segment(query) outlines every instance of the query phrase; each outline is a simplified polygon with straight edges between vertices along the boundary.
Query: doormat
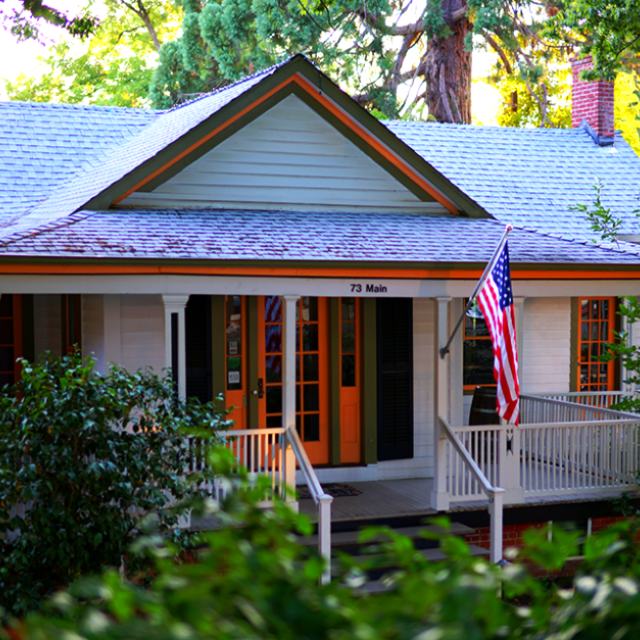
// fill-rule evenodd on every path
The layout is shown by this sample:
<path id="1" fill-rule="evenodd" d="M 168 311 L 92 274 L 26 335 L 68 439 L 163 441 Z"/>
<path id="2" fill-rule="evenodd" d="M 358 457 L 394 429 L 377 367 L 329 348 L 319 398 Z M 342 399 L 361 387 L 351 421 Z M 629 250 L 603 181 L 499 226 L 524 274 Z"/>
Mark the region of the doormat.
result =
<path id="1" fill-rule="evenodd" d="M 348 497 L 360 495 L 362 491 L 347 484 L 339 483 L 327 483 L 322 485 L 322 488 L 325 492 L 333 497 Z M 310 491 L 307 485 L 297 485 L 296 488 L 298 494 L 298 498 L 302 500 L 312 498 Z"/>

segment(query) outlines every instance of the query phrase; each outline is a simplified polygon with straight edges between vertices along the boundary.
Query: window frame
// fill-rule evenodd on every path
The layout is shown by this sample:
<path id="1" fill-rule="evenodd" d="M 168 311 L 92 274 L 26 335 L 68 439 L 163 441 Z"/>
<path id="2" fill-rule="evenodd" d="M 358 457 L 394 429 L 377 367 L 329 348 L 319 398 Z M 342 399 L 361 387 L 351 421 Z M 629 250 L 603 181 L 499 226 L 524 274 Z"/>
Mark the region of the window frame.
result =
<path id="1" fill-rule="evenodd" d="M 618 298 L 614 296 L 587 296 L 577 298 L 577 332 L 575 344 L 576 350 L 573 366 L 575 374 L 575 387 L 578 392 L 615 391 L 617 386 L 617 372 L 614 360 L 607 363 L 603 363 L 593 359 L 591 355 L 591 345 L 615 342 Z M 586 301 L 609 301 L 608 317 L 591 318 L 591 309 L 588 318 L 582 318 L 582 304 Z M 590 367 L 597 366 L 606 368 L 607 382 L 581 382 L 581 370 L 583 366 Z M 588 335 L 586 341 L 582 335 L 583 321 L 587 321 L 590 328 L 595 320 L 599 323 L 606 319 L 608 323 L 607 339 L 602 339 L 602 331 L 598 330 L 599 340 L 591 340 L 591 328 L 587 331 Z M 587 352 L 589 356 L 587 360 L 582 360 L 583 345 L 587 346 Z"/>
<path id="2" fill-rule="evenodd" d="M 477 387 L 492 388 L 496 388 L 497 384 L 493 377 L 493 356 L 490 361 L 490 371 L 493 382 L 491 383 L 480 383 L 464 384 L 465 368 L 465 344 L 471 344 L 480 341 L 484 341 L 488 340 L 491 344 L 491 337 L 488 332 L 488 326 L 487 328 L 487 336 L 467 336 L 466 316 L 462 323 L 462 338 L 463 342 L 462 357 L 463 392 L 473 392 Z M 469 299 L 464 297 L 463 302 L 463 309 L 465 309 Z M 481 320 L 486 326 L 486 321 L 483 316 Z"/>

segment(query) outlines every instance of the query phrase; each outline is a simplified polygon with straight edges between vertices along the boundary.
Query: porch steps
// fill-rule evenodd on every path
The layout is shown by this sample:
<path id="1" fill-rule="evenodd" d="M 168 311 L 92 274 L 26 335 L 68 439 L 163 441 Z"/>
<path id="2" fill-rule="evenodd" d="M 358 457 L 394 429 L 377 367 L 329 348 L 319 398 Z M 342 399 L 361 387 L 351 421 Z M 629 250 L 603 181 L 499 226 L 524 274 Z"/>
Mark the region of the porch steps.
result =
<path id="1" fill-rule="evenodd" d="M 358 521 L 333 523 L 331 541 L 333 552 L 344 553 L 365 559 L 374 566 L 366 571 L 367 581 L 359 590 L 368 593 L 380 592 L 388 589 L 382 578 L 394 570 L 394 566 L 380 564 L 381 555 L 375 551 L 375 545 L 388 539 L 384 536 L 379 536 L 364 543 L 359 543 L 358 538 L 363 528 L 372 525 L 386 525 L 396 533 L 407 536 L 413 540 L 417 552 L 431 562 L 446 561 L 446 556 L 439 547 L 439 539 L 422 536 L 423 532 L 439 535 L 447 533 L 454 536 L 461 537 L 474 533 L 475 529 L 459 522 L 451 522 L 448 530 L 433 524 L 415 524 L 416 518 L 409 519 L 391 519 L 387 522 L 377 521 Z M 468 545 L 471 555 L 477 557 L 489 557 L 489 550 L 476 545 Z M 318 543 L 318 535 L 298 538 L 302 544 L 315 547 Z M 337 577 L 342 569 L 342 564 L 334 557 L 332 561 L 332 575 Z M 374 551 L 368 551 L 373 545 Z"/>
<path id="2" fill-rule="evenodd" d="M 431 525 L 413 525 L 415 526 L 397 527 L 390 527 L 397 533 L 412 538 L 418 547 L 424 548 L 431 543 L 432 548 L 437 546 L 437 540 L 431 540 L 421 536 L 421 532 L 426 531 L 436 534 L 442 534 L 446 531 L 439 527 Z M 332 548 L 347 552 L 351 550 L 358 550 L 361 546 L 358 540 L 361 530 L 368 525 L 364 525 L 352 530 L 332 532 L 331 539 Z M 457 522 L 452 522 L 448 532 L 452 535 L 463 537 L 476 531 L 473 528 Z M 315 534 L 311 536 L 299 538 L 300 542 L 308 546 L 317 546 L 319 537 Z M 384 539 L 383 536 L 365 543 L 368 544 L 373 544 Z"/>

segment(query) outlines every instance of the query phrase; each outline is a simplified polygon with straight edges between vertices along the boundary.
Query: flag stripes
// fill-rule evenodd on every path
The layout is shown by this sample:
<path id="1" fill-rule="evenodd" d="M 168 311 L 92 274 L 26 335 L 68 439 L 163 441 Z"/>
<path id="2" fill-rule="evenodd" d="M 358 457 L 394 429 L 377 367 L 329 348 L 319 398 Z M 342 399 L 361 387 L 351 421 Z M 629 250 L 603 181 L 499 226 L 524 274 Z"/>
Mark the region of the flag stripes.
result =
<path id="1" fill-rule="evenodd" d="M 508 250 L 507 243 L 481 289 L 478 294 L 478 303 L 484 315 L 492 341 L 494 360 L 494 376 L 497 386 L 497 413 L 510 423 L 517 425 L 519 417 L 519 389 L 515 323 L 515 314 L 511 284 Z"/>

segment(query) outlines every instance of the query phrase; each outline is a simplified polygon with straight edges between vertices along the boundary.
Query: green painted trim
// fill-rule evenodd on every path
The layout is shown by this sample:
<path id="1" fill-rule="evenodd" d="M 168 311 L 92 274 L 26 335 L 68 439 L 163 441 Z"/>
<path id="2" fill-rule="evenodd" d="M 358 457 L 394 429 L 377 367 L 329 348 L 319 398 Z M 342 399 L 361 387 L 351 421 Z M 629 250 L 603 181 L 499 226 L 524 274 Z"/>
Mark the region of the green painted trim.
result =
<path id="1" fill-rule="evenodd" d="M 266 77 L 173 143 L 80 207 L 95 210 L 108 208 L 112 202 L 151 174 L 165 165 L 174 157 L 186 150 L 216 128 L 247 107 L 292 75 L 298 72 L 318 88 L 318 93 L 326 95 L 368 132 L 379 140 L 429 182 L 469 217 L 492 218 L 487 212 L 390 131 L 302 56 L 296 56 L 272 74 Z M 248 119 L 242 118 L 228 126 L 223 133 L 228 137 L 276 103 L 292 90 L 289 85 L 247 114 Z M 177 163 L 176 171 L 192 162 L 221 141 L 203 145 L 196 151 L 201 155 L 189 154 L 188 161 Z"/>
<path id="2" fill-rule="evenodd" d="M 278 104 L 293 92 L 294 87 L 289 85 L 260 104 L 242 117 L 235 121 L 213 137 L 166 170 L 160 175 L 150 181 L 141 188 L 140 192 L 150 192 L 180 172 L 185 168 L 215 148 Z M 212 125 L 195 140 L 189 133 L 189 144 L 180 144 L 183 139 L 173 144 L 181 147 L 174 152 L 180 153 L 196 142 L 209 132 L 221 124 L 216 117 L 215 125 L 211 119 Z M 162 167 L 163 163 L 159 163 L 156 169 Z M 213 114 L 212 119 L 218 114 Z"/>
<path id="3" fill-rule="evenodd" d="M 355 145 L 388 173 L 420 199 L 425 202 L 435 202 L 435 198 L 420 187 L 380 154 L 322 105 L 300 87 L 296 85 L 291 84 L 259 105 L 254 109 L 195 150 L 142 187 L 139 191 L 150 192 L 177 174 L 189 165 L 225 141 L 282 101 L 291 95 L 295 95 L 315 112 Z"/>
<path id="4" fill-rule="evenodd" d="M 246 300 L 246 307 L 247 323 L 246 327 L 247 355 L 248 415 L 248 427 L 254 429 L 259 428 L 259 400 L 257 395 L 252 392 L 258 388 L 259 366 L 258 346 L 260 338 L 258 330 L 258 298 L 255 296 L 248 296 Z"/>
<path id="5" fill-rule="evenodd" d="M 359 105 L 335 83 L 308 62 L 305 67 L 297 71 L 318 87 L 319 93 L 325 94 L 372 135 L 377 138 L 394 152 L 455 204 L 470 217 L 477 218 L 494 218 L 471 198 L 448 180 L 445 176 L 438 171 L 365 109 Z"/>
<path id="6" fill-rule="evenodd" d="M 226 105 L 207 119 L 186 133 L 178 140 L 164 148 L 152 158 L 138 166 L 134 170 L 77 209 L 87 209 L 98 210 L 108 208 L 112 202 L 155 171 L 161 168 L 177 155 L 186 150 L 216 128 L 226 122 L 237 113 L 250 106 L 259 98 L 273 89 L 285 79 L 297 72 L 295 59 L 284 65 L 274 73 L 268 76 Z M 233 122 L 227 129 L 243 126 L 243 118 L 237 122 Z M 264 102 L 269 103 L 271 97 Z M 259 105 L 254 111 L 263 105 Z"/>
<path id="7" fill-rule="evenodd" d="M 291 92 L 296 96 L 352 143 L 369 157 L 384 170 L 422 201 L 427 202 L 436 202 L 435 198 L 420 187 L 397 168 L 348 127 L 326 108 L 315 100 L 306 92 L 296 85 Z M 429 212 L 427 215 L 434 215 Z"/>
<path id="8" fill-rule="evenodd" d="M 22 349 L 23 357 L 30 362 L 35 362 L 35 334 L 34 311 L 34 296 L 31 294 L 22 294 L 22 334 L 23 342 Z"/>
<path id="9" fill-rule="evenodd" d="M 580 319 L 579 298 L 575 297 L 571 297 L 571 328 L 570 351 L 570 391 L 574 392 L 578 390 L 578 379 L 577 375 L 579 334 L 580 328 L 579 321 Z"/>
<path id="10" fill-rule="evenodd" d="M 224 396 L 226 390 L 225 381 L 226 364 L 225 343 L 224 339 L 225 333 L 225 297 L 221 295 L 211 296 L 211 325 L 212 337 L 211 341 L 212 355 L 212 387 L 213 397 L 215 398 L 222 394 Z"/>
<path id="11" fill-rule="evenodd" d="M 330 395 L 330 464 L 336 466 L 341 464 L 341 433 L 340 396 L 341 390 L 340 367 L 340 298 L 328 298 L 329 310 L 329 353 L 330 385 L 329 391 Z"/>
<path id="12" fill-rule="evenodd" d="M 361 298 L 361 346 L 362 350 L 361 363 L 362 406 L 363 442 L 363 463 L 368 464 L 377 463 L 377 342 L 376 319 L 376 299 Z"/>

